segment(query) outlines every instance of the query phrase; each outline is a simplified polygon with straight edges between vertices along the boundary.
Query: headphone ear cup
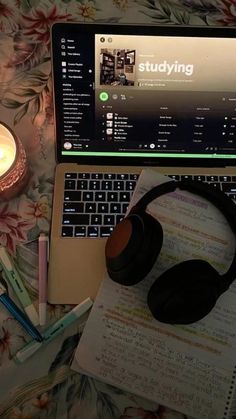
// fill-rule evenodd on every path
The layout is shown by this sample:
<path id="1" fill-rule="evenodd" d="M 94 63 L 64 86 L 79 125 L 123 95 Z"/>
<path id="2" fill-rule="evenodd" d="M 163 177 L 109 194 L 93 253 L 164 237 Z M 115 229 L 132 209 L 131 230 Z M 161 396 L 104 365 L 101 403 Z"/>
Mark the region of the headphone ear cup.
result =
<path id="1" fill-rule="evenodd" d="M 105 249 L 106 265 L 108 273 L 111 279 L 123 285 L 132 285 L 136 284 L 146 276 L 151 269 L 161 249 L 163 241 L 163 231 L 159 222 L 150 215 L 144 212 L 132 213 L 121 221 L 115 228 L 110 236 L 107 240 Z"/>
<path id="2" fill-rule="evenodd" d="M 191 260 L 182 262 L 166 271 L 154 282 L 149 291 L 147 300 L 149 308 L 155 318 L 161 322 L 173 324 L 189 324 L 199 320 L 208 314 L 212 309 L 221 293 L 220 288 L 220 275 L 208 262 L 201 260 Z"/>

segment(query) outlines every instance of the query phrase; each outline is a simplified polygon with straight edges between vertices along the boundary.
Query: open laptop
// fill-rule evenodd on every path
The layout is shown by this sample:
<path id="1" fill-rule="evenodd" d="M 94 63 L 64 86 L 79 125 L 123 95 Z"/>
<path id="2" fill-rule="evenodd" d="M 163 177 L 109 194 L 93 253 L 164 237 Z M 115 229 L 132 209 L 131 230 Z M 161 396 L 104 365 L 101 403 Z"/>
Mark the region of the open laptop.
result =
<path id="1" fill-rule="evenodd" d="M 164 174 L 178 178 L 183 176 L 213 183 L 217 187 L 224 183 L 223 189 L 234 198 L 236 193 L 236 73 L 236 28 L 185 27 L 66 23 L 55 23 L 51 29 L 57 159 L 51 232 L 48 292 L 48 302 L 77 304 L 88 296 L 95 297 L 105 270 L 104 245 L 115 224 L 123 217 L 140 171 L 145 167 L 152 167 Z"/>

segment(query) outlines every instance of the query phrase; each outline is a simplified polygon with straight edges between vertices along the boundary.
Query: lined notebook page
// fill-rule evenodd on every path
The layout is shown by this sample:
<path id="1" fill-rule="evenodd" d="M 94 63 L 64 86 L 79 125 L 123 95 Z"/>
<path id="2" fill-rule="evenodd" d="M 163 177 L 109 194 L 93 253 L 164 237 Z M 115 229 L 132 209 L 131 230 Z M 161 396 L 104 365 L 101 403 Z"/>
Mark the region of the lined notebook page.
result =
<path id="1" fill-rule="evenodd" d="M 161 223 L 164 231 L 164 240 L 162 250 L 154 267 L 145 280 L 133 287 L 125 287 L 115 283 L 107 276 L 104 279 L 90 314 L 76 352 L 72 368 L 118 387 L 169 407 L 198 419 L 224 419 L 234 412 L 232 402 L 235 389 L 236 373 L 236 284 L 232 285 L 228 291 L 221 296 L 213 310 L 202 320 L 191 325 L 177 326 L 163 324 L 152 318 L 146 303 L 147 293 L 152 283 L 162 272 L 180 261 L 195 258 L 202 258 L 210 263 L 221 273 L 226 271 L 232 260 L 235 238 L 223 216 L 207 201 L 189 193 L 177 190 L 173 193 L 160 198 L 149 205 L 149 212 L 156 216 Z M 132 204 L 147 190 L 151 187 L 166 180 L 166 178 L 151 171 L 144 171 L 140 177 Z"/>

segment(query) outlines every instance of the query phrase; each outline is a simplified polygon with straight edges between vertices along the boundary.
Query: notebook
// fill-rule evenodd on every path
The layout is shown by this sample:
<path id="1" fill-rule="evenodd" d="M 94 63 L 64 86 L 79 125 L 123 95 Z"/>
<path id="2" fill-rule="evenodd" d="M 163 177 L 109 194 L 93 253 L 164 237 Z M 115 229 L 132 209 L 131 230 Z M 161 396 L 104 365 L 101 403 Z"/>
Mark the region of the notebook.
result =
<path id="1" fill-rule="evenodd" d="M 50 245 L 50 254 L 48 284 L 48 302 L 76 304 L 88 297 L 95 297 L 105 270 L 104 245 L 115 224 L 124 216 L 141 170 L 147 166 L 174 178 L 182 176 L 210 182 L 217 187 L 224 181 L 224 190 L 234 197 L 236 174 L 235 166 L 236 150 L 235 138 L 236 110 L 236 60 L 234 52 L 236 47 L 236 28 L 125 25 L 115 24 L 55 23 L 52 27 L 51 35 L 56 147 L 57 154 Z"/>
<path id="2" fill-rule="evenodd" d="M 120 395 L 127 391 L 160 405 L 167 406 L 182 413 L 184 417 L 200 419 L 227 419 L 236 417 L 236 374 L 235 351 L 236 343 L 235 324 L 236 320 L 235 299 L 236 285 L 235 280 L 228 290 L 220 296 L 214 308 L 203 319 L 191 324 L 165 324 L 153 318 L 147 304 L 147 294 L 152 284 L 165 271 L 187 259 L 201 259 L 206 261 L 221 274 L 227 271 L 235 253 L 234 235 L 224 217 L 210 202 L 197 195 L 176 189 L 174 193 L 161 196 L 149 205 L 148 212 L 161 223 L 164 234 L 163 245 L 154 266 L 145 279 L 133 286 L 123 286 L 113 281 L 106 274 L 90 313 L 75 353 L 72 369 L 107 383 L 118 389 Z M 151 170 L 143 170 L 140 176 L 130 204 L 130 208 L 152 187 L 166 181 L 166 177 Z M 173 417 L 181 417 L 173 413 Z"/>

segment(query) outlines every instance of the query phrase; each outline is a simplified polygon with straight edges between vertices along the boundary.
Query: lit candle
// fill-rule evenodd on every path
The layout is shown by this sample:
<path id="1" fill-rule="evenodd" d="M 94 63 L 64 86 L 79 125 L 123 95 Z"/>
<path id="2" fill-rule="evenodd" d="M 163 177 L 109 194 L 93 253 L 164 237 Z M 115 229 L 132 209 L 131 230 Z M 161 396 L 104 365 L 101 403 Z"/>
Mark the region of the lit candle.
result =
<path id="1" fill-rule="evenodd" d="M 6 128 L 6 127 L 1 124 L 0 125 L 0 176 L 4 175 L 10 168 L 14 162 L 16 157 L 16 146 L 15 141 L 11 133 Z"/>
<path id="2" fill-rule="evenodd" d="M 20 193 L 22 189 L 26 184 L 29 178 L 29 174 L 25 151 L 21 142 L 11 129 L 4 123 L 0 123 L 0 200 L 6 200 L 10 199 Z"/>

